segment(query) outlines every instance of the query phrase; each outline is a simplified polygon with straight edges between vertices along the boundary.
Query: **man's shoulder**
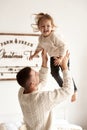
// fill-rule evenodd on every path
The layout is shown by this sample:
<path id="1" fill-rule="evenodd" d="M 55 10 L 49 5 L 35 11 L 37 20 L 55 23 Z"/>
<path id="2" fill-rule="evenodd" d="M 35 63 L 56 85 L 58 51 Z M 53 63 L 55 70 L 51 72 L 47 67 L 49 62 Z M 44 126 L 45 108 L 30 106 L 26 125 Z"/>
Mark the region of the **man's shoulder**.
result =
<path id="1" fill-rule="evenodd" d="M 24 89 L 24 88 L 21 87 L 18 92 L 18 97 L 20 98 L 23 93 Z"/>

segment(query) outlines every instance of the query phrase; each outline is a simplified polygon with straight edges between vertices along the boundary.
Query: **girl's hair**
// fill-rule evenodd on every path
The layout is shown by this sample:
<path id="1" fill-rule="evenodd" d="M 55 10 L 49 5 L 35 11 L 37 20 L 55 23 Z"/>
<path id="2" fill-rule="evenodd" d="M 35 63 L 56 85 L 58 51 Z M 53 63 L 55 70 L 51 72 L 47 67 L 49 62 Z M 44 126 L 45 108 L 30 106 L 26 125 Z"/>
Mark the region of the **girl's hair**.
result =
<path id="1" fill-rule="evenodd" d="M 38 13 L 40 14 L 34 14 L 35 16 L 35 24 L 33 24 L 31 25 L 34 31 L 39 31 L 39 26 L 41 21 L 44 20 L 50 20 L 53 27 L 56 27 L 54 23 L 53 19 L 50 15 L 46 13 L 47 14 L 43 13 Z"/>

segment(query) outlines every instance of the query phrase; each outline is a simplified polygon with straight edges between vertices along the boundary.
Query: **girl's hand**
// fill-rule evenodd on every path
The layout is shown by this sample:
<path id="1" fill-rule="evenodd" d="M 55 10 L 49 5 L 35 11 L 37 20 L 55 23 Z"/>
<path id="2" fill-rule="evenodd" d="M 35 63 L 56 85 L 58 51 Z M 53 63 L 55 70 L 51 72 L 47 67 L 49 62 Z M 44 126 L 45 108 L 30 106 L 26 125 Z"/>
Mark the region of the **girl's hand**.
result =
<path id="1" fill-rule="evenodd" d="M 29 58 L 29 60 L 32 60 L 34 57 L 34 55 L 31 55 Z"/>
<path id="2" fill-rule="evenodd" d="M 38 53 L 44 49 L 42 48 L 40 49 L 35 51 L 34 54 L 29 57 L 29 60 L 31 60 L 36 56 L 37 56 Z"/>

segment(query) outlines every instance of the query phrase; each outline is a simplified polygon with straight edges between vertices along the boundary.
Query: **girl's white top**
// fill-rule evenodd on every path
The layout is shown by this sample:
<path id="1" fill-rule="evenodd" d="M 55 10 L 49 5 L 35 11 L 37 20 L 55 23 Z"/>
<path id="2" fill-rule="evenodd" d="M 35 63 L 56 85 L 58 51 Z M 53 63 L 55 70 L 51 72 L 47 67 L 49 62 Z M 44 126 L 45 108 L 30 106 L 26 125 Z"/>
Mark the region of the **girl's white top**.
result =
<path id="1" fill-rule="evenodd" d="M 42 35 L 40 35 L 39 39 L 39 43 L 36 49 L 36 51 L 37 51 L 42 48 L 46 50 L 48 53 L 50 57 L 55 57 L 53 56 L 57 57 L 64 56 L 66 53 L 67 48 L 68 50 L 67 45 L 68 44 L 64 44 L 66 43 L 57 35 L 56 36 L 53 30 L 50 35 L 46 37 L 45 37 Z"/>

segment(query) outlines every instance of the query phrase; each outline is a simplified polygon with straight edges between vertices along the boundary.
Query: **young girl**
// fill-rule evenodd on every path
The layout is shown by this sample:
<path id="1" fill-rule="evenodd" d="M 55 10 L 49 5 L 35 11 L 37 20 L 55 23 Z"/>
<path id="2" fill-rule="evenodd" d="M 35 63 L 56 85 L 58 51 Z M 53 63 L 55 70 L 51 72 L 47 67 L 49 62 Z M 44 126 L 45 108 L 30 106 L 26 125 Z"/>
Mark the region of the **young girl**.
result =
<path id="1" fill-rule="evenodd" d="M 60 68 L 60 64 L 66 52 L 67 48 L 66 44 L 61 40 L 60 39 L 59 37 L 55 35 L 54 30 L 55 26 L 56 27 L 54 23 L 53 18 L 48 14 L 40 13 L 36 15 L 35 20 L 38 31 L 42 32 L 41 33 L 40 37 L 39 38 L 39 43 L 36 49 L 34 54 L 30 56 L 29 60 L 30 58 L 30 60 L 34 58 L 42 49 L 45 49 L 48 53 L 50 57 L 50 61 L 51 73 L 55 80 L 56 80 L 60 87 L 62 87 L 63 81 L 59 73 Z M 73 80 L 74 90 L 74 94 L 72 96 L 71 100 L 72 102 L 76 100 L 76 94 L 77 90 L 74 80 L 72 79 Z M 69 63 L 68 61 L 68 65 L 69 67 Z"/>

